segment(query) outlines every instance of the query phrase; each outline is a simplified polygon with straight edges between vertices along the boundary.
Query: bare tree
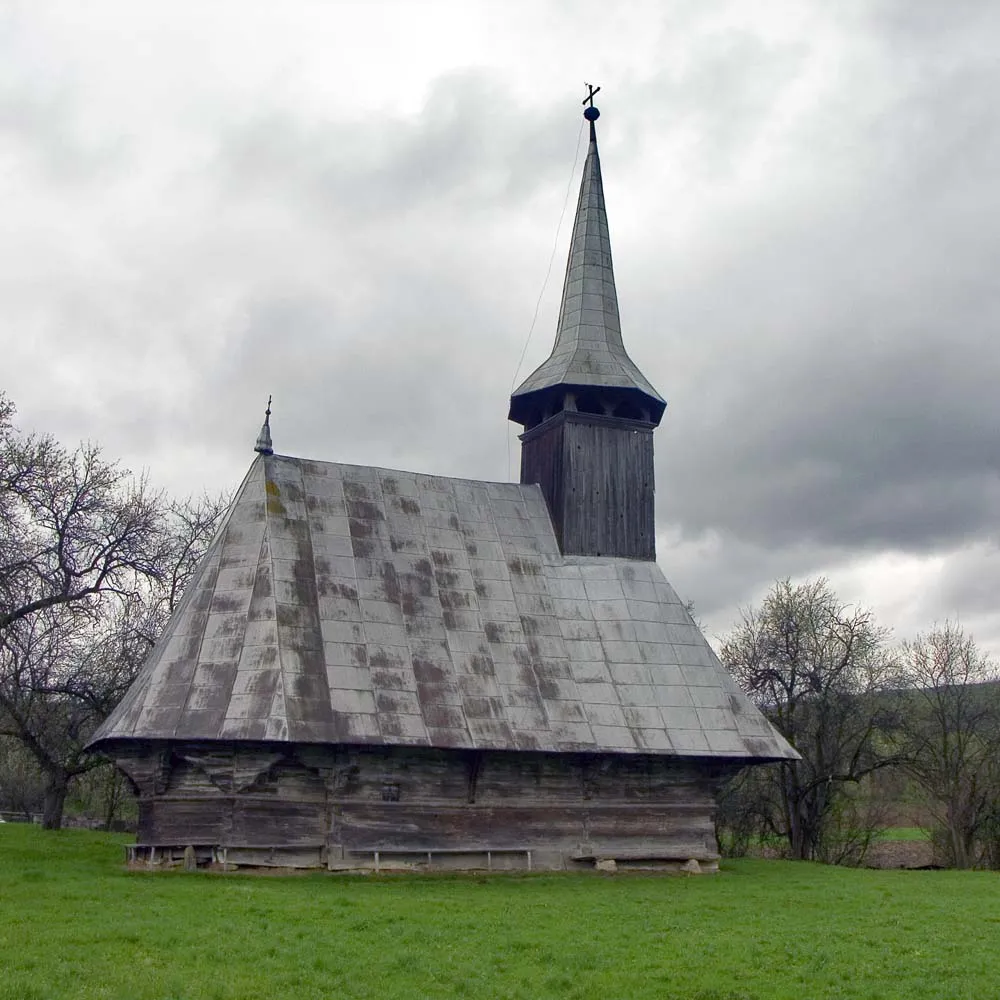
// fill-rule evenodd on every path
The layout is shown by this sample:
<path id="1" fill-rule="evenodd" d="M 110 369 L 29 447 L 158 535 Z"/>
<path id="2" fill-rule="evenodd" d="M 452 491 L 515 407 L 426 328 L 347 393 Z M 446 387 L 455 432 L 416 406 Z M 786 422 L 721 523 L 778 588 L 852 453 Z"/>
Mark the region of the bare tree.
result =
<path id="1" fill-rule="evenodd" d="M 76 697 L 71 693 L 77 686 L 94 685 L 82 675 L 86 667 L 86 641 L 92 636 L 94 619 L 64 614 L 50 608 L 17 620 L 4 631 L 0 653 L 0 733 L 18 740 L 35 761 L 44 778 L 43 826 L 56 829 L 61 823 L 63 806 L 71 778 L 97 765 L 83 755 L 83 744 L 93 725 L 94 711 L 87 701 Z"/>
<path id="2" fill-rule="evenodd" d="M 114 463 L 105 461 L 96 445 L 81 445 L 71 453 L 48 437 L 18 434 L 11 424 L 13 406 L 0 397 L 0 634 L 18 621 L 56 606 L 73 605 L 84 611 L 96 605 L 104 595 L 126 596 L 134 591 L 142 578 L 159 578 L 166 545 L 162 525 L 163 497 Z"/>
<path id="3" fill-rule="evenodd" d="M 164 545 L 158 573 L 154 579 L 146 581 L 140 604 L 133 608 L 133 623 L 129 633 L 142 640 L 141 659 L 145 657 L 178 604 L 198 563 L 208 547 L 228 507 L 229 499 L 223 495 L 210 495 L 206 493 L 200 497 L 172 501 L 165 505 L 164 524 Z"/>
<path id="4" fill-rule="evenodd" d="M 105 462 L 96 446 L 82 445 L 71 453 L 48 437 L 19 434 L 12 424 L 13 406 L 0 395 L 0 735 L 16 738 L 35 760 L 46 781 L 43 826 L 59 827 L 70 780 L 101 763 L 82 751 L 88 737 L 123 694 L 181 594 L 196 561 L 209 541 L 224 505 L 216 498 L 172 504 L 114 463 Z"/>
<path id="5" fill-rule="evenodd" d="M 32 757 L 17 740 L 0 736 L 0 809 L 6 812 L 12 813 L 25 820 L 30 821 L 34 815 L 40 813 L 44 797 L 44 788 L 42 776 Z"/>
<path id="6" fill-rule="evenodd" d="M 871 772 L 892 762 L 880 735 L 891 722 L 888 702 L 883 696 L 892 674 L 885 650 L 886 632 L 876 624 L 871 611 L 843 606 L 825 579 L 799 584 L 778 581 L 759 607 L 744 610 L 741 621 L 722 644 L 722 660 L 752 698 L 801 755 L 802 760 L 783 762 L 756 772 L 750 785 L 756 798 L 755 807 L 767 831 L 786 840 L 792 858 L 836 860 L 863 830 L 844 831 L 845 820 L 857 806 L 849 790 Z"/>
<path id="7" fill-rule="evenodd" d="M 901 731 L 908 771 L 924 791 L 941 834 L 939 842 L 948 864 L 963 869 L 978 863 L 982 842 L 994 817 L 1000 797 L 1000 682 L 996 668 L 958 624 L 947 622 L 903 645 L 900 656 L 905 712 Z"/>

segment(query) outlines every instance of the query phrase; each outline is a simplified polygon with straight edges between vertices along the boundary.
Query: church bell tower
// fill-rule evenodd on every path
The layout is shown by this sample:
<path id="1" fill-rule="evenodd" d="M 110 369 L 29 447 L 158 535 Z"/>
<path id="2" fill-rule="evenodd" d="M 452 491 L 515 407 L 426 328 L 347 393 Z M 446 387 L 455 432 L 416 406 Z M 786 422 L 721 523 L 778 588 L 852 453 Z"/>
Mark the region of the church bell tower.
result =
<path id="1" fill-rule="evenodd" d="M 622 339 L 595 125 L 599 112 L 592 102 L 597 89 L 592 88 L 583 113 L 589 124 L 589 146 L 579 195 L 554 347 L 549 358 L 520 385 L 510 399 L 509 420 L 522 425 L 521 484 L 539 483 L 547 502 L 563 554 L 655 560 L 653 436 L 667 405 L 628 356 Z"/>

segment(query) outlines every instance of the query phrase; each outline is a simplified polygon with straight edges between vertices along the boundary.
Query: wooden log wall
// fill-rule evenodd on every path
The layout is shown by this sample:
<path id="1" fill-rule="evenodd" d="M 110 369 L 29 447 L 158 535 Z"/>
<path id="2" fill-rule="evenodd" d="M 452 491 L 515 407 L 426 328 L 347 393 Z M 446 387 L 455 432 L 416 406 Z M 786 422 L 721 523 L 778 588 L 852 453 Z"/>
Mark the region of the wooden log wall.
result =
<path id="1" fill-rule="evenodd" d="M 674 867 L 693 858 L 712 868 L 718 857 L 713 825 L 716 789 L 736 765 L 704 760 L 632 755 L 589 755 L 390 748 L 173 744 L 129 749 L 117 761 L 140 791 L 139 843 L 165 860 L 181 858 L 187 845 L 195 847 L 201 857 L 243 864 L 368 868 L 396 863 L 449 868 L 572 868 L 614 858 L 619 865 Z"/>
<path id="2" fill-rule="evenodd" d="M 564 410 L 522 436 L 521 483 L 538 483 L 549 506 L 562 554 L 610 556 L 648 560 L 655 559 L 653 425 L 645 422 Z"/>

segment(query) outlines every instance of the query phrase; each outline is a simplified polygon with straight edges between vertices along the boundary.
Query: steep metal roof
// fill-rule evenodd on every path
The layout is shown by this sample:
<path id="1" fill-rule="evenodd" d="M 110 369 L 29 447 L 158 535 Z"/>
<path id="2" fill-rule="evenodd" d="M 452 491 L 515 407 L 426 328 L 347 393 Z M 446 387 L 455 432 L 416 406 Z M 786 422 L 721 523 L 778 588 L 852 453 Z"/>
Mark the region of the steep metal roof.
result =
<path id="1" fill-rule="evenodd" d="M 655 563 L 612 558 L 562 557 L 539 487 L 441 478 L 373 468 L 321 463 L 261 453 L 255 460 L 180 606 L 128 694 L 95 735 L 92 746 L 123 739 L 255 740 L 559 751 L 669 754 L 762 759 L 793 758 L 796 754 L 748 701 L 718 660 Z"/>
<path id="2" fill-rule="evenodd" d="M 627 354 L 622 337 L 599 155 L 594 122 L 591 118 L 589 149 L 584 167 L 563 290 L 555 343 L 551 356 L 516 389 L 511 398 L 510 419 L 520 422 L 531 405 L 527 398 L 540 391 L 557 385 L 612 388 L 637 391 L 646 397 L 654 424 L 659 422 L 666 404 Z"/>

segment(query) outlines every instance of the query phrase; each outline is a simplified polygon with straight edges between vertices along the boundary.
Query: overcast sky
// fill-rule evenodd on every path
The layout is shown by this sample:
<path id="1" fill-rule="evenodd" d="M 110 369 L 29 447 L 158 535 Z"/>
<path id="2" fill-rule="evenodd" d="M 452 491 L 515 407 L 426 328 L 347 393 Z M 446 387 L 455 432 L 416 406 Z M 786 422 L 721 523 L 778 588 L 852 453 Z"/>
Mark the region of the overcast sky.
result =
<path id="1" fill-rule="evenodd" d="M 21 427 L 52 432 L 69 444 L 87 438 L 176 494 L 235 489 L 248 465 L 269 391 L 276 451 L 299 456 L 501 481 L 516 476 L 518 442 L 504 418 L 540 291 L 546 287 L 519 379 L 543 361 L 552 346 L 571 218 L 556 235 L 569 184 L 576 199 L 583 80 L 601 84 L 599 134 L 624 337 L 632 357 L 669 403 L 657 441 L 658 561 L 716 638 L 779 577 L 829 576 L 844 601 L 871 605 L 899 639 L 952 616 L 1000 655 L 1000 276 L 1000 5 L 993 0 L 701 0 L 372 2 L 211 0 L 0 0 L 0 385 L 17 403 Z"/>

